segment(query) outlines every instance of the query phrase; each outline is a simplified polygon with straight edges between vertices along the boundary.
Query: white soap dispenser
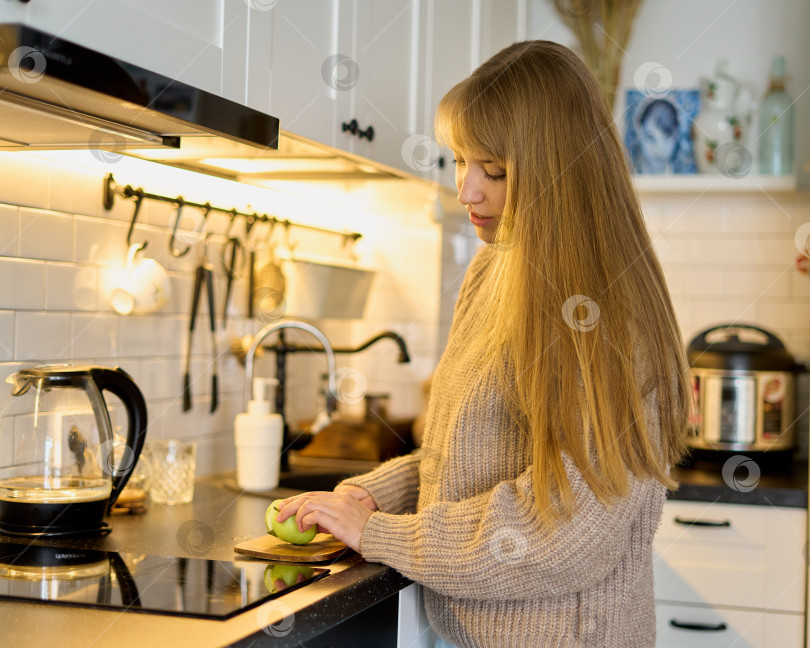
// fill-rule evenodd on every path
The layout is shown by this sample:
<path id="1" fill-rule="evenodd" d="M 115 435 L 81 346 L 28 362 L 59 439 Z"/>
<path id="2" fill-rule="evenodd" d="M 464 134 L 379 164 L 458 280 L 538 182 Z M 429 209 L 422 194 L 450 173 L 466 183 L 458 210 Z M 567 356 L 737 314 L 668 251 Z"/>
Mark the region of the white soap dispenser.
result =
<path id="1" fill-rule="evenodd" d="M 278 487 L 280 458 L 283 440 L 283 420 L 281 414 L 273 413 L 270 401 L 266 399 L 267 386 L 279 384 L 275 378 L 256 377 L 253 381 L 253 398 L 249 401 L 247 412 L 238 414 L 235 421 L 235 438 L 237 461 L 237 483 L 240 488 L 251 491 L 266 491 Z"/>

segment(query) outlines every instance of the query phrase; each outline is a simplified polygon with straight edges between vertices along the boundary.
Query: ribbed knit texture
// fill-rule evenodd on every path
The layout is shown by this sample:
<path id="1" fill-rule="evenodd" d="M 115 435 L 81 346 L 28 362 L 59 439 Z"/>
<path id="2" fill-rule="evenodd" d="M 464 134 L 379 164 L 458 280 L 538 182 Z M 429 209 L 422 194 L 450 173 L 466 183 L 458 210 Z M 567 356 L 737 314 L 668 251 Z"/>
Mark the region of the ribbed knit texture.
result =
<path id="1" fill-rule="evenodd" d="M 531 473 L 531 440 L 522 435 L 507 411 L 493 376 L 464 351 L 477 324 L 475 303 L 482 276 L 495 253 L 488 245 L 478 253 L 467 271 L 459 296 L 447 347 L 435 374 L 428 406 L 423 447 L 408 456 L 393 459 L 372 472 L 342 482 L 367 488 L 381 510 L 371 515 L 362 536 L 361 553 L 366 560 L 383 563 L 425 586 L 425 604 L 431 624 L 447 641 L 461 648 L 541 648 L 550 647 L 647 648 L 655 645 L 652 556 L 652 541 L 661 517 L 666 488 L 656 481 L 631 478 L 631 495 L 607 508 L 597 500 L 567 456 L 562 456 L 578 507 L 574 518 L 552 529 L 540 524 L 534 500 Z M 657 422 L 657 403 L 653 394 L 649 399 L 648 421 Z"/>

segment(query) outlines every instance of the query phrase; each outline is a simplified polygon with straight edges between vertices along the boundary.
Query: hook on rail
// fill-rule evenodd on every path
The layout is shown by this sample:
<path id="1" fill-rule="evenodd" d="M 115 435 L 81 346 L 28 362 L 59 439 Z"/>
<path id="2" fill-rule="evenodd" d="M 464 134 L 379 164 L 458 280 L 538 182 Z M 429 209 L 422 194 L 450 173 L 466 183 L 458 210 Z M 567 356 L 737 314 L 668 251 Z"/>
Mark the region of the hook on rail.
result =
<path id="1" fill-rule="evenodd" d="M 144 197 L 144 192 L 142 188 L 133 190 L 128 185 L 126 189 L 130 189 L 132 195 L 134 195 L 134 202 L 135 206 L 126 239 L 128 248 L 133 245 L 132 238 L 133 231 L 135 226 Z M 144 250 L 148 245 L 148 240 L 136 245 L 138 245 L 138 251 Z"/>

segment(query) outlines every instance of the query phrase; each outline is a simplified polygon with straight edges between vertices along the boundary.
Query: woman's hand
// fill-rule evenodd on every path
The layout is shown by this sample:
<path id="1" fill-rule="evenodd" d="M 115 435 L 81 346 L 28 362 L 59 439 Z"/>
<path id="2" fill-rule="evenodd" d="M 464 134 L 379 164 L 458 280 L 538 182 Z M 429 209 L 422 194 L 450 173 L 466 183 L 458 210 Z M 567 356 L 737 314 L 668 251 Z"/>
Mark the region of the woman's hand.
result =
<path id="1" fill-rule="evenodd" d="M 316 524 L 319 532 L 331 533 L 337 539 L 359 553 L 363 531 L 368 520 L 373 512 L 367 504 L 362 503 L 358 497 L 359 493 L 348 491 L 348 487 L 333 492 L 323 491 L 310 492 L 284 500 L 276 517 L 277 521 L 281 522 L 294 515 L 300 532 Z"/>
<path id="2" fill-rule="evenodd" d="M 358 486 L 350 485 L 339 485 L 333 490 L 337 493 L 346 492 L 372 511 L 376 511 L 379 510 L 375 501 L 368 491 Z"/>

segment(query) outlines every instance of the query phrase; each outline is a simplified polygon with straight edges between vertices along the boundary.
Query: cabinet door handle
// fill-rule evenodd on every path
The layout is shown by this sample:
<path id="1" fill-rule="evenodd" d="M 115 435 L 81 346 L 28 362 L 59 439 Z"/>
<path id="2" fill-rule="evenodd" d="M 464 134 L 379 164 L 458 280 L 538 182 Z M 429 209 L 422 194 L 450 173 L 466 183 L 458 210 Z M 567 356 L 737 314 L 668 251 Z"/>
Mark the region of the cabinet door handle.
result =
<path id="1" fill-rule="evenodd" d="M 342 132 L 348 132 L 353 135 L 357 134 L 359 128 L 358 123 L 356 119 L 353 119 L 349 122 L 342 122 Z"/>
<path id="2" fill-rule="evenodd" d="M 375 133 L 372 125 L 370 125 L 364 130 L 358 130 L 357 135 L 359 139 L 367 138 L 369 142 L 373 141 Z"/>
<path id="3" fill-rule="evenodd" d="M 678 516 L 673 519 L 675 523 L 688 526 L 715 527 L 730 527 L 732 523 L 728 520 L 718 521 L 696 520 L 684 519 Z"/>
<path id="4" fill-rule="evenodd" d="M 349 122 L 342 122 L 341 127 L 343 132 L 348 132 L 353 135 L 357 135 L 359 139 L 367 138 L 369 142 L 373 141 L 375 134 L 373 126 L 369 125 L 365 130 L 360 129 L 356 119 L 353 119 Z"/>
<path id="5" fill-rule="evenodd" d="M 680 622 L 675 619 L 670 619 L 670 625 L 679 629 L 706 632 L 721 632 L 727 630 L 727 625 L 722 622 L 715 625 L 691 622 Z"/>

